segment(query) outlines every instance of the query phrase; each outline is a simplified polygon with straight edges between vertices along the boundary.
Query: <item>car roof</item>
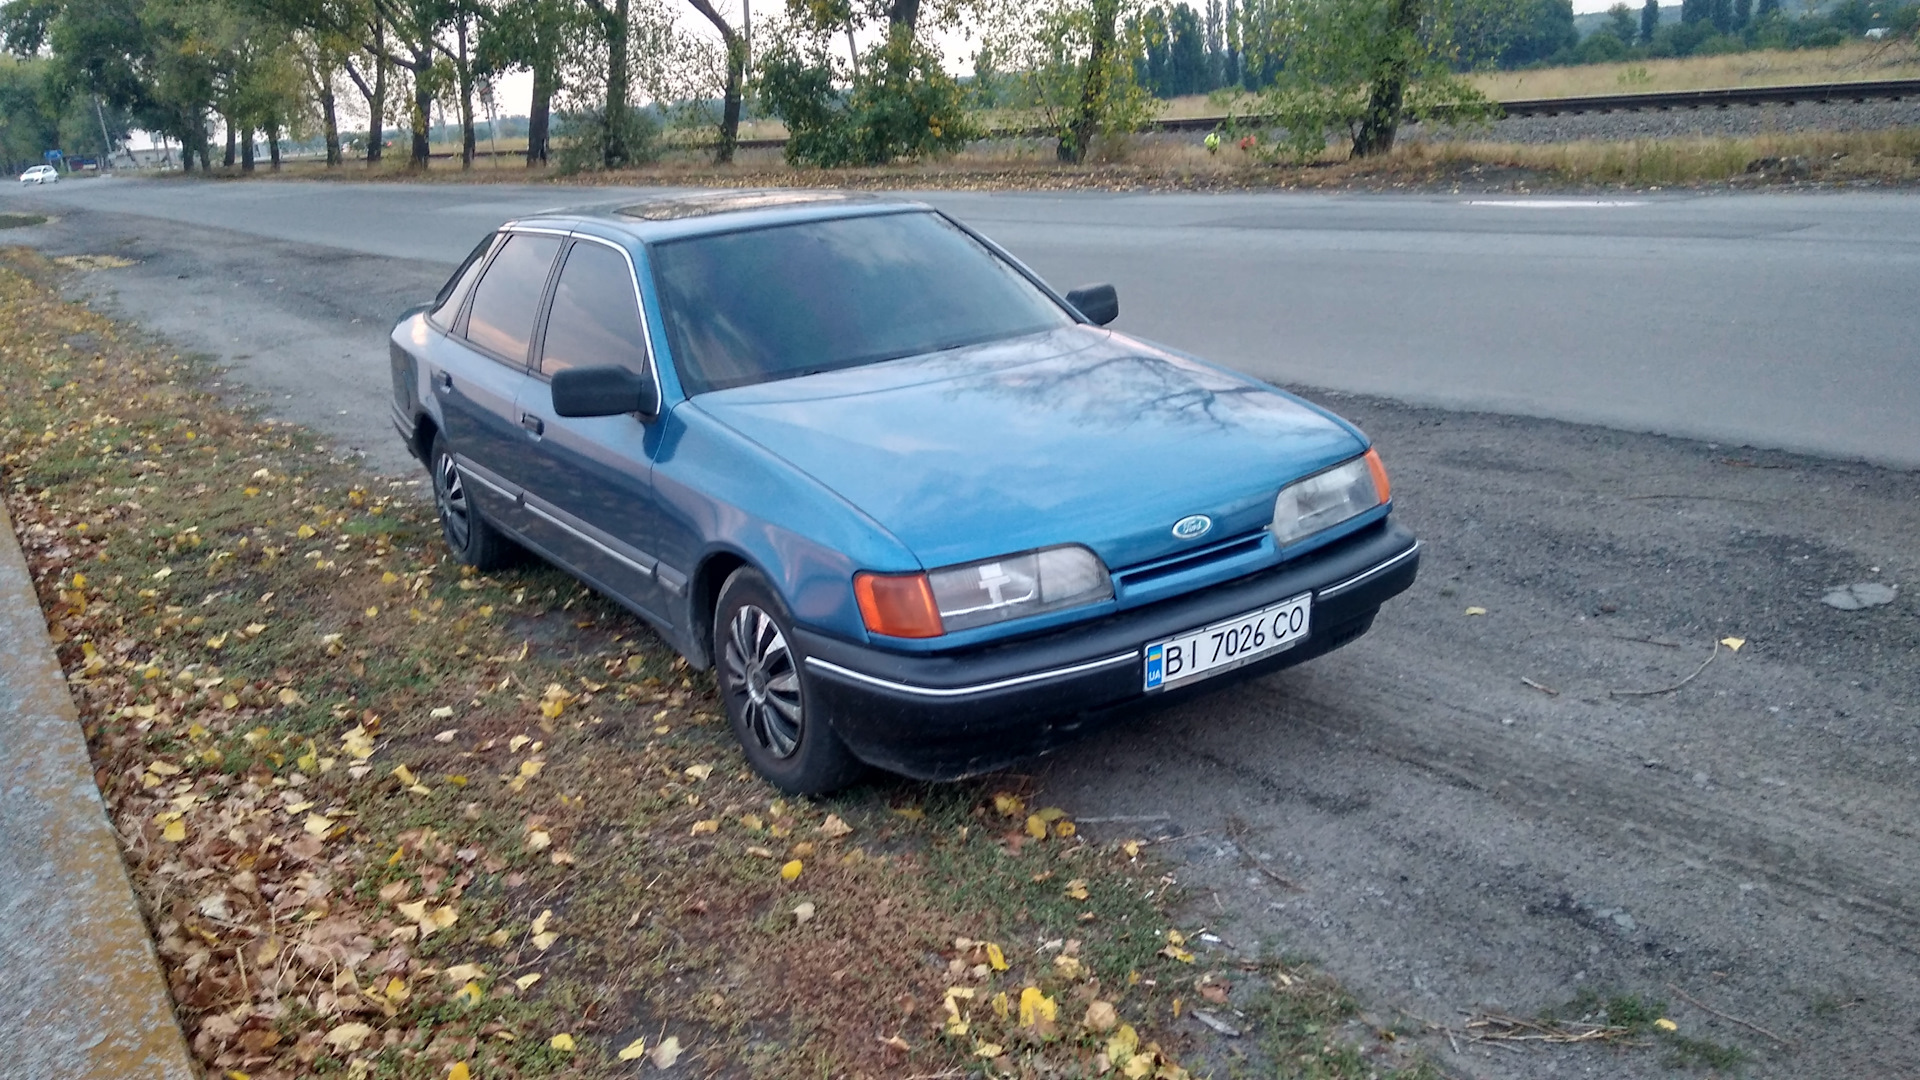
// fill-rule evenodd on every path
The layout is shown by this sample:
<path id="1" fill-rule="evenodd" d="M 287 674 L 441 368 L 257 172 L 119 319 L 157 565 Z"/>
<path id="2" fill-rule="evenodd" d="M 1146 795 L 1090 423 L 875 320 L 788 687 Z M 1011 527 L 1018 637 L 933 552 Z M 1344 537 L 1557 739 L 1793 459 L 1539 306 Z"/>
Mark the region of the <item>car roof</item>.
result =
<path id="1" fill-rule="evenodd" d="M 599 226 L 591 231 L 621 234 L 648 243 L 790 223 L 930 209 L 924 203 L 865 192 L 795 189 L 749 189 L 741 190 L 661 193 L 582 207 L 560 208 L 517 219 L 508 225 L 533 226 Z"/>

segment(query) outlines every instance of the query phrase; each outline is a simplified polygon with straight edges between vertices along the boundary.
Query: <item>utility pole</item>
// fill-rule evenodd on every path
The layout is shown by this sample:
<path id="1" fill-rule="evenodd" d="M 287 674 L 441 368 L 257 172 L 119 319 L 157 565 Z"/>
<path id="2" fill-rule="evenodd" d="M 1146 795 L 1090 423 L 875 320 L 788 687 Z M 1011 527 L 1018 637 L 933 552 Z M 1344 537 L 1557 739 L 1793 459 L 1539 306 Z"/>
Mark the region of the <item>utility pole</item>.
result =
<path id="1" fill-rule="evenodd" d="M 102 130 L 104 151 L 103 156 L 103 167 L 112 168 L 113 143 L 104 121 L 104 116 L 98 94 L 93 94 L 93 100 L 96 110 L 96 116 Z"/>
<path id="2" fill-rule="evenodd" d="M 753 38 L 750 5 L 750 0 L 741 0 L 742 6 L 742 35 L 745 58 L 745 70 L 751 73 L 752 67 L 753 45 Z"/>

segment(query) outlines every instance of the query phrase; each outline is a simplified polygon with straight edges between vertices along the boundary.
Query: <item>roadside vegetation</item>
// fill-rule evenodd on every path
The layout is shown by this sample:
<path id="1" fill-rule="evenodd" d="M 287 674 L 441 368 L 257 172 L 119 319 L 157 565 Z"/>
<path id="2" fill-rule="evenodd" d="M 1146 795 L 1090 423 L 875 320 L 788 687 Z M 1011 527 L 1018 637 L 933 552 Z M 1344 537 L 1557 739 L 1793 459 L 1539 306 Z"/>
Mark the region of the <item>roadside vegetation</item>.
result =
<path id="1" fill-rule="evenodd" d="M 1297 962 L 1231 952 L 1196 925 L 1151 838 L 1118 836 L 1096 844 L 1020 777 L 938 787 L 883 780 L 832 801 L 785 800 L 743 767 L 710 686 L 638 623 L 560 574 L 533 564 L 494 576 L 470 574 L 444 557 L 435 520 L 412 483 L 369 476 L 300 428 L 235 411 L 203 384 L 209 371 L 54 295 L 54 265 L 17 248 L 0 254 L 0 451 L 8 510 L 31 564 L 97 771 L 189 1042 L 210 1075 L 419 1077 L 612 1076 L 664 1069 L 754 1077 L 943 1075 L 1180 1077 L 1217 1056 L 1288 1076 L 1424 1076 L 1418 1058 L 1354 1019 L 1357 1006 L 1324 976 Z M 1223 1050 L 1194 1009 L 1256 1037 Z"/>
<path id="2" fill-rule="evenodd" d="M 189 171 L 279 169 L 293 145 L 318 149 L 328 169 L 383 167 L 390 154 L 416 173 L 432 168 L 435 142 L 449 144 L 461 170 L 473 169 L 482 148 L 520 147 L 526 166 L 570 173 L 629 169 L 695 146 L 717 166 L 733 164 L 740 139 L 784 130 L 789 164 L 834 167 L 941 161 L 990 132 L 1039 131 L 1062 163 L 1102 162 L 1128 155 L 1139 123 L 1200 99 L 1259 135 L 1258 153 L 1295 163 L 1390 154 L 1403 124 L 1445 117 L 1455 123 L 1496 115 L 1491 102 L 1531 85 L 1535 95 L 1574 85 L 1634 89 L 1701 79 L 1679 61 L 1750 53 L 1740 71 L 1788 71 L 1854 63 L 1886 74 L 1913 65 L 1920 8 L 1913 0 L 1856 0 L 1795 12 L 1773 0 L 1690 0 L 1676 8 L 1619 5 L 1583 36 L 1568 0 L 1049 0 L 789 0 L 748 23 L 748 6 L 685 0 L 16 0 L 0 7 L 0 116 L 0 156 L 15 168 L 62 147 L 71 156 L 111 157 L 136 128 L 165 140 L 167 161 Z M 524 105 L 499 99 L 501 78 L 531 72 L 532 95 Z M 1785 51 L 1839 47 L 1851 58 L 1790 62 Z M 958 70 L 940 49 L 957 36 L 972 52 Z"/>

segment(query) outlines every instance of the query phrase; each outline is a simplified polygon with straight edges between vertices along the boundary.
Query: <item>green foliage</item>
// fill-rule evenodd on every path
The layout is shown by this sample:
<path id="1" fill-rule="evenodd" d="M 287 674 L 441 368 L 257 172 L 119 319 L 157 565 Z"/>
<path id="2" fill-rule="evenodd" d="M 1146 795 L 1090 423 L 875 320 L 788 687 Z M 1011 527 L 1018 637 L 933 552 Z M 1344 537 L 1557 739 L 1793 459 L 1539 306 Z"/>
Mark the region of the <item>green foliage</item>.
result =
<path id="1" fill-rule="evenodd" d="M 1137 76 L 1134 61 L 1145 49 L 1141 16 L 1128 0 L 1047 0 L 1015 9 L 1015 17 L 1000 24 L 989 37 L 1009 67 L 1020 72 L 1019 103 L 1037 114 L 1042 126 L 1052 131 L 1059 141 L 1061 159 L 1078 162 L 1095 152 L 1117 154 L 1123 146 L 1123 137 L 1141 126 L 1155 111 L 1150 93 Z"/>
<path id="2" fill-rule="evenodd" d="M 794 42 L 780 42 L 762 63 L 758 90 L 764 106 L 787 126 L 790 137 L 785 150 L 788 161 L 829 167 L 878 164 L 951 152 L 977 135 L 968 113 L 965 90 L 942 69 L 938 55 L 905 33 L 894 33 L 863 56 L 844 93 L 835 86 L 839 76 L 820 41 L 805 55 Z"/>
<path id="3" fill-rule="evenodd" d="M 1260 153 L 1300 162 L 1312 161 L 1327 150 L 1329 132 L 1343 133 L 1357 154 L 1389 148 L 1399 123 L 1444 116 L 1453 121 L 1471 121 L 1491 115 L 1493 107 L 1482 94 L 1453 73 L 1452 19 L 1459 13 L 1436 0 L 1300 0 L 1288 8 L 1288 20 L 1270 40 L 1284 68 L 1272 88 L 1262 94 L 1258 111 L 1273 118 L 1275 127 Z"/>
<path id="4" fill-rule="evenodd" d="M 614 123 L 609 124 L 606 109 L 583 109 L 566 111 L 559 116 L 566 139 L 556 158 L 556 170 L 565 175 L 646 163 L 658 159 L 661 147 L 661 125 L 653 111 L 628 108 L 616 111 Z M 617 163 L 609 166 L 610 157 Z"/>

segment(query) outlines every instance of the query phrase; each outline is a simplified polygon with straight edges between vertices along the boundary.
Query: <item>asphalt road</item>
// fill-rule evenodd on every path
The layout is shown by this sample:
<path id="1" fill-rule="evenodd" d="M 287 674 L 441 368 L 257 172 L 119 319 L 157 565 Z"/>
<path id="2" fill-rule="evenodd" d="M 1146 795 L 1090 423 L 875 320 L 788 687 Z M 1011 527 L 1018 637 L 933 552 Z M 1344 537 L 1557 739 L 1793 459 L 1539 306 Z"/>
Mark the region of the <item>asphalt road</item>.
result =
<path id="1" fill-rule="evenodd" d="M 1920 464 L 1920 375 L 1912 297 L 1920 280 L 1920 198 L 1864 195 L 1648 197 L 1641 206 L 1474 206 L 1462 197 L 932 195 L 1062 284 L 1116 279 L 1126 328 L 1294 384 L 1386 395 L 1314 394 L 1368 429 L 1393 469 L 1399 512 L 1428 545 L 1421 580 L 1355 645 L 1299 669 L 1225 691 L 1065 751 L 1037 767 L 1051 795 L 1100 835 L 1165 834 L 1195 908 L 1233 948 L 1316 954 L 1386 1019 L 1410 1015 L 1456 1026 L 1475 1008 L 1528 1013 L 1591 991 L 1665 998 L 1684 1033 L 1741 1048 L 1759 1077 L 1894 1077 L 1920 1071 L 1920 474 L 1837 458 Z M 2 235 L 61 253 L 120 253 L 136 264 L 86 275 L 77 288 L 178 342 L 228 360 L 236 389 L 365 451 L 371 466 L 416 474 L 386 427 L 385 320 L 434 287 L 482 229 L 515 212 L 579 199 L 559 189 L 109 182 L 0 198 L 0 210 L 47 207 L 63 220 Z M 1421 1042 L 1454 1074 L 1478 1077 L 1667 1076 L 1661 1051 L 1475 1047 L 1428 1034 Z M 1821 604 L 1826 589 L 1855 581 L 1899 585 L 1892 605 L 1846 613 Z M 1686 1002 L 1680 993 L 1779 1035 L 1781 1042 Z M 1818 450 L 1825 458 L 1738 447 L 1739 443 Z"/>
<path id="2" fill-rule="evenodd" d="M 1111 280 L 1120 287 L 1124 328 L 1283 383 L 1381 395 L 1412 403 L 1508 412 L 1920 468 L 1920 323 L 1913 299 L 1920 284 L 1920 198 L 1883 194 L 1627 196 L 1587 199 L 1451 196 L 1012 194 L 932 192 L 921 196 L 984 230 L 1060 286 Z M 373 256 L 454 264 L 492 224 L 549 206 L 618 201 L 632 189 L 287 182 L 216 185 L 83 181 L 14 195 L 47 205 L 108 210 Z"/>

